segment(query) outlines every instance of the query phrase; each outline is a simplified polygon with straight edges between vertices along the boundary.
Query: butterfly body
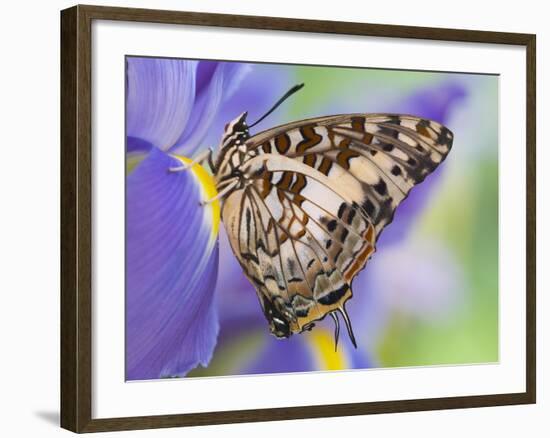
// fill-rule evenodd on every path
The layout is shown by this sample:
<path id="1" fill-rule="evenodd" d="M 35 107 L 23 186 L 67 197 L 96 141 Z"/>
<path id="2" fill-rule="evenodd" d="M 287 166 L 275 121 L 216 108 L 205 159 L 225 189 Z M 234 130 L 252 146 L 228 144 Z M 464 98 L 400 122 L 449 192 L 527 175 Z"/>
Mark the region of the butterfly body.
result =
<path id="1" fill-rule="evenodd" d="M 444 160 L 452 144 L 453 134 L 441 124 L 412 116 L 385 114 L 348 114 L 315 118 L 287 124 L 250 136 L 245 112 L 226 126 L 217 158 L 212 165 L 218 191 L 222 196 L 222 218 L 233 251 L 248 278 L 255 287 L 263 311 L 274 335 L 283 338 L 312 328 L 315 322 L 330 314 L 338 325 L 338 316 L 342 316 L 353 343 L 355 342 L 344 304 L 353 296 L 351 282 L 375 251 L 375 243 L 383 228 L 392 220 L 395 210 L 413 186 L 419 183 Z"/>

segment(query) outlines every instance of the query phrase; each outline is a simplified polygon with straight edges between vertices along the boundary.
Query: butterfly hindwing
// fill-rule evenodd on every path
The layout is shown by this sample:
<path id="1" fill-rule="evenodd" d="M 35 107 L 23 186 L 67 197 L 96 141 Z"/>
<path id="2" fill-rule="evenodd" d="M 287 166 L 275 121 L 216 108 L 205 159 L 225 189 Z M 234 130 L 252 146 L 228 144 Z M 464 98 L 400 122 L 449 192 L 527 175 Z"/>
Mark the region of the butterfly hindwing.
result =
<path id="1" fill-rule="evenodd" d="M 311 326 L 311 322 L 323 318 L 326 314 L 343 308 L 343 303 L 351 297 L 351 280 L 374 251 L 375 230 L 359 206 L 353 204 L 343 191 L 339 193 L 331 189 L 327 177 L 318 171 L 298 163 L 297 169 L 301 169 L 304 173 L 288 170 L 278 172 L 278 168 L 293 169 L 297 162 L 287 157 L 272 157 L 277 167 L 255 175 L 253 183 L 245 189 L 234 191 L 225 202 L 222 212 L 233 250 L 245 272 L 256 288 L 264 311 L 271 323 L 274 314 L 287 316 L 283 320 L 289 324 L 289 332 L 300 332 Z M 304 191 L 305 197 L 297 189 L 301 184 L 313 191 Z M 285 335 L 285 330 L 274 330 L 274 334 Z M 264 242 L 271 242 L 265 251 Z M 267 157 L 257 157 L 261 160 Z"/>

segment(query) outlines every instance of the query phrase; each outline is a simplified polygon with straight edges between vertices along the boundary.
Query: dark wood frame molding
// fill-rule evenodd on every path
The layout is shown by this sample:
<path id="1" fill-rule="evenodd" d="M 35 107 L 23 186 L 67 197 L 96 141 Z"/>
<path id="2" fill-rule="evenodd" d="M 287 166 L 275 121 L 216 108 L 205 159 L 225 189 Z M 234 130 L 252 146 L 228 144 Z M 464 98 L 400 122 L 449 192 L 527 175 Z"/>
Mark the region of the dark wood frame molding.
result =
<path id="1" fill-rule="evenodd" d="M 339 416 L 536 403 L 536 297 L 535 282 L 536 154 L 535 150 L 536 76 L 535 71 L 536 35 L 526 34 L 309 20 L 283 18 L 88 6 L 80 5 L 61 11 L 61 426 L 75 432 L 90 432 L 293 419 Z M 92 189 L 91 122 L 91 25 L 93 20 L 112 20 L 260 29 L 386 37 L 516 45 L 526 47 L 527 159 L 527 250 L 526 392 L 517 393 L 313 406 L 119 418 L 92 419 L 92 360 L 91 251 L 92 243 L 91 202 Z"/>

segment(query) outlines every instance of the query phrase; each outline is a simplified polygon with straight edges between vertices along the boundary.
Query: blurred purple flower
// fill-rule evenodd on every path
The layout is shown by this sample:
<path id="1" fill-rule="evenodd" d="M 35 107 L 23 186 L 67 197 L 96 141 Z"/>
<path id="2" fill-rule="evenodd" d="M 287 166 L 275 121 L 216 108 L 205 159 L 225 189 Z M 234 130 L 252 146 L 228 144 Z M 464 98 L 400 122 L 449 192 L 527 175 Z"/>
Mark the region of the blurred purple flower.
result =
<path id="1" fill-rule="evenodd" d="M 216 237 L 220 212 L 215 210 L 217 204 L 201 208 L 198 203 L 206 197 L 207 174 L 197 166 L 188 172 L 170 173 L 168 169 L 182 164 L 175 154 L 191 155 L 200 148 L 216 113 L 246 72 L 246 66 L 233 63 L 128 57 L 127 62 L 127 116 L 126 120 L 128 165 L 126 210 L 126 378 L 131 380 L 183 375 L 200 364 L 206 366 L 210 360 L 215 346 L 219 327 L 213 293 L 218 269 L 218 249 Z"/>
<path id="2" fill-rule="evenodd" d="M 386 249 L 378 255 L 370 270 L 370 286 L 373 290 L 384 291 L 380 296 L 381 305 L 389 310 L 386 315 L 396 312 L 408 315 L 421 320 L 429 320 L 446 319 L 451 311 L 455 311 L 462 305 L 460 291 L 464 290 L 464 277 L 452 255 L 444 246 L 435 241 L 416 241 L 412 240 L 396 247 L 391 247 Z M 387 275 L 391 272 L 399 272 L 400 275 Z"/>

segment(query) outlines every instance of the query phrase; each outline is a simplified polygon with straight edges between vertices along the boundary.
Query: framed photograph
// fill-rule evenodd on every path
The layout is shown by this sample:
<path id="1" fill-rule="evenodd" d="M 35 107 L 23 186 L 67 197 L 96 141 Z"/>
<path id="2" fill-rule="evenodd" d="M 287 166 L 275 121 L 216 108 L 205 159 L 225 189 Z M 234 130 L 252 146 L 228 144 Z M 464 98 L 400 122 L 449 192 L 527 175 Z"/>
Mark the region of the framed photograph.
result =
<path id="1" fill-rule="evenodd" d="M 77 432 L 120 430 L 535 403 L 535 35 L 479 31 L 87 6 L 76 6 L 61 12 L 61 304 L 61 427 Z"/>

